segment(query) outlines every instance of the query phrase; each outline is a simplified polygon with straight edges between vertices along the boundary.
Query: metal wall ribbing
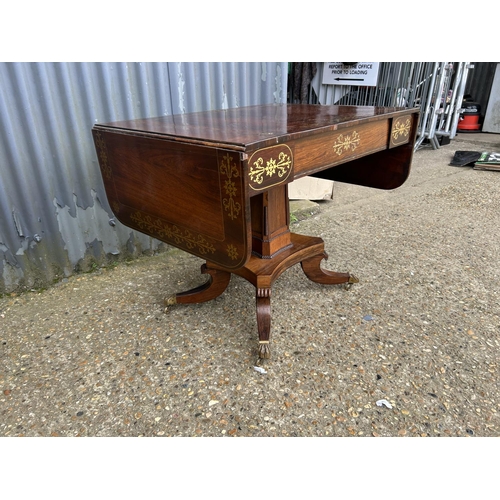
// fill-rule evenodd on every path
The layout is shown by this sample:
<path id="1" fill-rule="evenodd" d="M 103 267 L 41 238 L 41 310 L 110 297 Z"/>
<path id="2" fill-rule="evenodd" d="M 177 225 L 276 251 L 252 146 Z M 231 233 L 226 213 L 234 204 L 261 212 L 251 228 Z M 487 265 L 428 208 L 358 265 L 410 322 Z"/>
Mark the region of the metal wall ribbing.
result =
<path id="1" fill-rule="evenodd" d="M 91 130 L 94 123 L 267 103 L 286 103 L 287 63 L 121 63 L 0 63 L 0 293 L 46 286 L 79 270 L 86 270 L 114 259 L 156 250 L 164 245 L 151 238 L 133 231 L 114 220 L 106 199 L 91 136 Z"/>

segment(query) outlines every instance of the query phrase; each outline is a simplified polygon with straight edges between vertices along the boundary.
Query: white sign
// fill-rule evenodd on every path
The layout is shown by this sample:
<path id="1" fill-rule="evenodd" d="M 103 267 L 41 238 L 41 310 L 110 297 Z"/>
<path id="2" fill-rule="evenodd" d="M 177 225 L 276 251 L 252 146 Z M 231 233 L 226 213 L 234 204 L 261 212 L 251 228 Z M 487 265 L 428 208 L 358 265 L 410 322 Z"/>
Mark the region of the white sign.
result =
<path id="1" fill-rule="evenodd" d="M 379 65 L 381 63 L 375 62 L 359 62 L 353 63 L 331 62 L 325 62 L 323 72 L 323 84 L 332 85 L 349 85 L 372 86 L 376 86 L 378 77 Z"/>

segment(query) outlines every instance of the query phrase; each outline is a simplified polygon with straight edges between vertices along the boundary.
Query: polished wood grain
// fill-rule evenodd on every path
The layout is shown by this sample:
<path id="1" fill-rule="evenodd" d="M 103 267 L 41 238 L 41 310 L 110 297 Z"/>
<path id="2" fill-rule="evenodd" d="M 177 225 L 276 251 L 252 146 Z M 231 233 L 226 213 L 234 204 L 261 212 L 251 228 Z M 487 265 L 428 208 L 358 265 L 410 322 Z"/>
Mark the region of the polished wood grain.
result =
<path id="1" fill-rule="evenodd" d="M 290 231 L 288 183 L 307 175 L 383 189 L 393 189 L 403 184 L 409 175 L 418 123 L 418 109 L 374 107 L 303 105 L 259 105 L 239 108 L 157 117 L 95 125 L 92 131 L 108 201 L 117 218 L 124 224 L 202 258 L 207 262 L 201 268 L 209 278 L 204 285 L 166 299 L 166 304 L 203 302 L 215 298 L 226 290 L 232 273 L 240 275 L 255 286 L 259 357 L 270 357 L 271 293 L 273 283 L 284 271 L 299 263 L 308 278 L 320 284 L 351 284 L 358 281 L 351 273 L 325 270 L 320 265 L 327 257 L 322 238 L 294 234 Z"/>
<path id="2" fill-rule="evenodd" d="M 340 130 L 363 123 L 367 123 L 412 114 L 419 111 L 413 109 L 389 107 L 353 106 L 327 106 L 315 105 L 269 104 L 228 109 L 157 117 L 116 122 L 96 126 L 134 135 L 156 136 L 190 144 L 207 145 L 243 151 L 254 150 L 325 132 Z"/>

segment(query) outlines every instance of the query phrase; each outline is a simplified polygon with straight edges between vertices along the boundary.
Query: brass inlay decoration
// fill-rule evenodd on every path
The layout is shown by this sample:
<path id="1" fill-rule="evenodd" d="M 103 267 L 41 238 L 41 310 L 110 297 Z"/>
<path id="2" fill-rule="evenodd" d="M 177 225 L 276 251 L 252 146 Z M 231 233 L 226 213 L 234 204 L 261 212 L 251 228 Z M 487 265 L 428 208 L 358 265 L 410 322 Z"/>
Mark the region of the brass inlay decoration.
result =
<path id="1" fill-rule="evenodd" d="M 230 244 L 227 247 L 227 253 L 229 257 L 233 260 L 236 260 L 239 256 L 237 249 L 234 245 Z"/>
<path id="2" fill-rule="evenodd" d="M 178 245 L 183 245 L 188 249 L 192 249 L 196 248 L 200 254 L 215 253 L 215 248 L 206 238 L 187 229 L 182 230 L 175 225 L 171 225 L 162 220 L 137 211 L 131 214 L 130 218 L 137 224 L 139 228 L 156 236 L 160 239 L 165 239 L 173 241 Z"/>
<path id="3" fill-rule="evenodd" d="M 112 172 L 108 162 L 108 157 L 105 142 L 100 132 L 96 132 L 96 144 L 100 161 L 101 170 L 106 179 L 110 180 L 112 176 Z"/>
<path id="4" fill-rule="evenodd" d="M 224 190 L 228 198 L 223 198 L 223 206 L 229 217 L 233 220 L 237 218 L 241 210 L 241 204 L 235 201 L 234 197 L 237 195 L 237 190 L 236 183 L 231 179 L 239 177 L 239 172 L 232 157 L 227 153 L 222 159 L 219 169 L 221 174 L 222 174 L 228 178 L 224 182 Z"/>
<path id="5" fill-rule="evenodd" d="M 260 191 L 284 182 L 291 175 L 293 168 L 293 155 L 291 150 L 287 144 L 280 144 L 255 151 L 252 155 L 249 161 L 249 170 L 248 174 L 250 187 L 256 191 Z"/>
<path id="6" fill-rule="evenodd" d="M 403 123 L 402 119 L 401 121 L 396 121 L 393 127 L 392 134 L 393 141 L 397 141 L 399 137 L 400 138 L 404 137 L 404 138 L 408 137 L 411 129 L 411 123 L 410 118 L 407 118 Z"/>
<path id="7" fill-rule="evenodd" d="M 114 199 L 111 203 L 111 207 L 113 211 L 115 214 L 120 212 L 120 204 L 115 200 Z"/>
<path id="8" fill-rule="evenodd" d="M 353 131 L 352 134 L 345 135 L 343 134 L 339 135 L 333 146 L 333 149 L 338 156 L 339 156 L 345 152 L 352 151 L 356 150 L 360 143 L 360 137 L 357 131 Z"/>
<path id="9" fill-rule="evenodd" d="M 252 182 L 261 185 L 264 179 L 264 176 L 271 177 L 275 176 L 276 173 L 279 178 L 282 178 L 288 171 L 292 165 L 292 161 L 289 155 L 284 152 L 281 152 L 277 159 L 273 158 L 268 159 L 264 166 L 264 161 L 262 157 L 259 157 L 250 168 L 249 175 Z"/>

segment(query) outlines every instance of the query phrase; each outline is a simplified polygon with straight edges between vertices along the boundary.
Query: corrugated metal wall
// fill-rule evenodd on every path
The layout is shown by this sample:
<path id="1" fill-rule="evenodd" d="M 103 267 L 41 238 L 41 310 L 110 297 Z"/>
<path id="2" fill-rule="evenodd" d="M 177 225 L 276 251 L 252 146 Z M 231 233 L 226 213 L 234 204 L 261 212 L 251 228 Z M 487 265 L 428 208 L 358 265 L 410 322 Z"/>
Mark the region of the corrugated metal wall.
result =
<path id="1" fill-rule="evenodd" d="M 104 192 L 90 131 L 94 123 L 267 103 L 285 103 L 287 99 L 287 63 L 0 63 L 0 293 L 46 286 L 77 271 L 84 271 L 113 260 L 163 248 L 160 242 L 125 227 L 113 219 Z"/>

